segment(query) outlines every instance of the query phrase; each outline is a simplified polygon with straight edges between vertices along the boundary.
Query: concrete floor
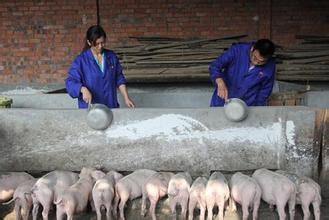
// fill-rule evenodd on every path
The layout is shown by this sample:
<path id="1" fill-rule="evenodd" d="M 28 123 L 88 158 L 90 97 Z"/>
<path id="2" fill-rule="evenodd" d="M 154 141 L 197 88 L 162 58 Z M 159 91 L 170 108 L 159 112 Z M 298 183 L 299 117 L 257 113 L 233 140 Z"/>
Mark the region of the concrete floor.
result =
<path id="1" fill-rule="evenodd" d="M 127 220 L 149 220 L 152 218 L 148 215 L 145 217 L 141 217 L 140 214 L 141 199 L 138 199 L 128 204 L 125 210 Z M 276 211 L 271 211 L 268 206 L 268 205 L 262 202 L 259 210 L 258 220 L 278 220 L 279 218 Z M 157 211 L 157 220 L 163 220 L 172 219 L 168 205 L 168 200 L 164 199 L 159 203 Z M 0 219 L 9 220 L 15 220 L 15 215 L 13 211 L 13 205 L 0 205 Z M 325 199 L 322 203 L 321 210 L 321 220 L 329 220 L 329 199 Z M 96 216 L 95 212 L 89 211 L 85 213 L 74 216 L 76 220 L 96 220 Z M 224 220 L 238 220 L 242 218 L 242 214 L 241 207 L 238 206 L 238 213 L 226 212 L 225 215 Z M 302 220 L 302 211 L 300 207 L 301 206 L 297 206 L 295 220 Z M 52 212 L 50 216 L 49 220 L 56 220 L 55 213 L 56 212 Z M 198 219 L 198 211 L 195 211 L 194 215 L 194 219 Z M 313 214 L 310 219 L 310 220 L 314 219 Z M 288 210 L 285 211 L 288 217 Z M 42 219 L 41 214 L 38 219 Z M 176 219 L 182 219 L 181 217 Z M 248 218 L 251 219 L 251 216 Z M 312 214 L 312 208 L 311 211 Z"/>

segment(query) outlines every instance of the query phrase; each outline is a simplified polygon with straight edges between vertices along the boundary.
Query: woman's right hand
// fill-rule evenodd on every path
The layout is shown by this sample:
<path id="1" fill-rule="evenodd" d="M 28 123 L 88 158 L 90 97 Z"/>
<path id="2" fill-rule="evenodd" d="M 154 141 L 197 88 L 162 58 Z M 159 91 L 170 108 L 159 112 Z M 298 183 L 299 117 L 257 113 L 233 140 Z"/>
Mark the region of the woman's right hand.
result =
<path id="1" fill-rule="evenodd" d="M 85 102 L 89 104 L 91 104 L 92 98 L 92 96 L 90 92 L 86 87 L 82 86 L 80 90 L 82 94 L 82 97 Z"/>
<path id="2" fill-rule="evenodd" d="M 217 89 L 217 95 L 225 101 L 228 99 L 228 91 L 225 83 L 223 79 L 222 78 L 218 78 L 216 79 Z"/>

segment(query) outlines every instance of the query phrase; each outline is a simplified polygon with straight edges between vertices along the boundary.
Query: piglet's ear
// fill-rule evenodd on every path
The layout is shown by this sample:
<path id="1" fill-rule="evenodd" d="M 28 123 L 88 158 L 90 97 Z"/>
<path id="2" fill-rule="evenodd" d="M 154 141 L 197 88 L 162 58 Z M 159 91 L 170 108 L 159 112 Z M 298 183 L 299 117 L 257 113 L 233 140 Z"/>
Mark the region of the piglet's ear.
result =
<path id="1" fill-rule="evenodd" d="M 92 172 L 92 178 L 96 180 L 100 179 L 101 178 L 105 177 L 105 173 L 101 171 L 97 170 L 96 170 Z"/>

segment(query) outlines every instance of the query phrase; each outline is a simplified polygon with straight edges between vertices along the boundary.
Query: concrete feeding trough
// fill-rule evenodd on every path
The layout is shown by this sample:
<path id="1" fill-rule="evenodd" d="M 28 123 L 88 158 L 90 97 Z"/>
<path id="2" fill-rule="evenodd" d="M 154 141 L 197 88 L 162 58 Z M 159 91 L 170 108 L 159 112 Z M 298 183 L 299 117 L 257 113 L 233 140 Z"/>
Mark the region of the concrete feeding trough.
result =
<path id="1" fill-rule="evenodd" d="M 141 167 L 159 170 L 186 170 L 196 173 L 205 173 L 215 170 L 251 170 L 260 167 L 267 167 L 273 169 L 285 169 L 310 176 L 316 175 L 317 171 L 319 151 L 313 147 L 315 111 L 305 107 L 281 107 L 263 108 L 250 108 L 249 118 L 239 123 L 231 122 L 225 118 L 223 108 L 189 109 L 113 109 L 113 123 L 109 128 L 103 131 L 96 131 L 88 127 L 85 118 L 87 114 L 85 110 L 47 110 L 25 109 L 5 109 L 0 112 L 0 130 L 2 135 L 0 168 L 4 170 L 23 170 L 27 167 L 31 170 L 52 170 L 58 168 L 73 170 L 78 170 L 83 166 L 90 166 L 101 165 L 107 168 L 115 167 L 119 170 L 134 170 Z"/>

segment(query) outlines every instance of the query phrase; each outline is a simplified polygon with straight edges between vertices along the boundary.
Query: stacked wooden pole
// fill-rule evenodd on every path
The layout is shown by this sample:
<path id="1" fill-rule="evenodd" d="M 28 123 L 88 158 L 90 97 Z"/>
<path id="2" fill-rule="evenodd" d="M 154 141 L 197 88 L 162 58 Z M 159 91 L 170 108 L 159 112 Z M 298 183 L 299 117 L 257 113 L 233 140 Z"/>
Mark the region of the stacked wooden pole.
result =
<path id="1" fill-rule="evenodd" d="M 209 65 L 215 58 L 221 54 L 235 42 L 237 42 L 247 35 L 239 35 L 214 39 L 200 40 L 186 40 L 170 38 L 150 37 L 133 37 L 141 43 L 137 46 L 114 48 L 114 51 L 119 55 L 125 76 L 129 82 L 166 82 L 209 81 L 208 72 Z"/>
<path id="2" fill-rule="evenodd" d="M 131 37 L 137 40 L 139 44 L 135 46 L 119 47 L 113 49 L 119 56 L 123 69 L 125 75 L 129 82 L 166 82 L 209 81 L 209 74 L 208 69 L 211 62 L 220 55 L 235 42 L 238 42 L 247 35 L 239 35 L 214 39 L 188 40 L 174 38 L 152 37 Z M 301 41 L 296 46 L 289 48 L 279 48 L 276 53 L 277 59 L 277 66 L 276 79 L 286 81 L 329 81 L 329 36 L 304 36 L 300 35 L 296 37 Z"/>
<path id="3" fill-rule="evenodd" d="M 329 81 L 329 36 L 306 36 L 300 35 L 296 37 L 300 42 L 294 47 L 285 49 L 281 49 L 277 51 L 278 62 L 277 69 L 277 79 L 287 81 Z"/>

